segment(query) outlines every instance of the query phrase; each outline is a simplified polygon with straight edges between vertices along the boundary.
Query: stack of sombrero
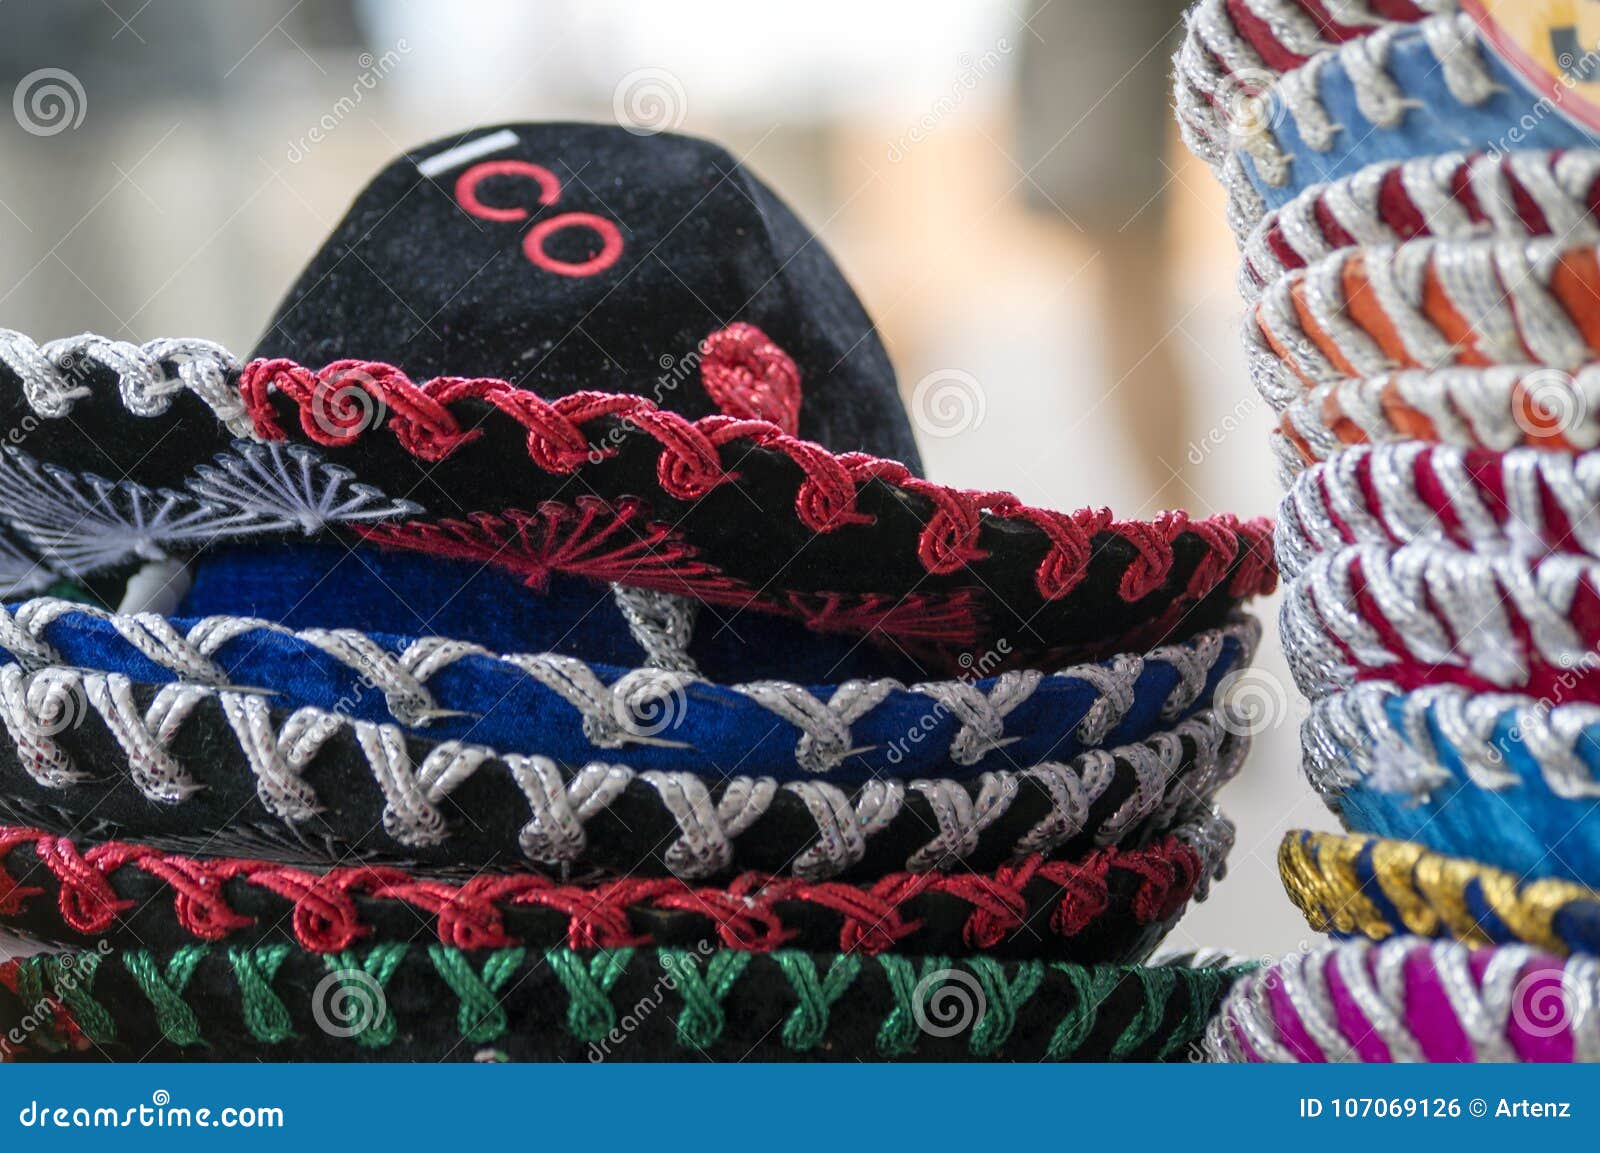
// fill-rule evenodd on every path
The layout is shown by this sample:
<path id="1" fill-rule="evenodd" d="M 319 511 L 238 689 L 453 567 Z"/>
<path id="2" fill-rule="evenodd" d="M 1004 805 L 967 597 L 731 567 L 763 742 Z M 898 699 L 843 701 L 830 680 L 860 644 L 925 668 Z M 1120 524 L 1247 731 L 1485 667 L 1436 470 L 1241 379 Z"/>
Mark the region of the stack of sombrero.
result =
<path id="1" fill-rule="evenodd" d="M 954 490 L 923 480 L 889 364 L 867 317 L 820 244 L 763 185 L 717 147 L 590 126 L 519 126 L 475 132 L 408 153 L 377 176 L 293 289 L 250 361 L 198 341 L 0 340 L 12 441 L 0 450 L 0 509 L 10 596 L 0 617 L 1 919 L 42 949 L 0 968 L 0 994 L 31 1023 L 9 1053 L 195 1058 L 1168 1058 L 1193 1046 L 1231 974 L 1207 957 L 1138 966 L 1220 869 L 1233 834 L 1212 803 L 1248 744 L 1220 698 L 1258 639 L 1239 602 L 1274 586 L 1268 525 L 1170 513 L 1146 523 L 1032 508 L 1006 493 Z"/>
<path id="2" fill-rule="evenodd" d="M 1312 0 L 1206 0 L 1196 8 L 1178 64 L 1180 115 L 1190 141 L 1222 174 L 1243 253 L 1246 344 L 1256 382 L 1281 419 L 1274 436 L 1288 489 L 1276 541 L 1287 585 L 1281 628 L 1293 672 L 1313 705 L 1303 731 L 1306 772 L 1353 835 L 1290 834 L 1279 856 L 1287 889 L 1315 926 L 1345 939 L 1239 983 L 1209 1036 L 1215 1055 L 1238 1060 L 1592 1059 L 1600 1055 L 1600 920 L 1600 774 L 1600 453 L 1600 173 L 1597 38 L 1576 5 L 1403 0 L 1346 6 Z"/>

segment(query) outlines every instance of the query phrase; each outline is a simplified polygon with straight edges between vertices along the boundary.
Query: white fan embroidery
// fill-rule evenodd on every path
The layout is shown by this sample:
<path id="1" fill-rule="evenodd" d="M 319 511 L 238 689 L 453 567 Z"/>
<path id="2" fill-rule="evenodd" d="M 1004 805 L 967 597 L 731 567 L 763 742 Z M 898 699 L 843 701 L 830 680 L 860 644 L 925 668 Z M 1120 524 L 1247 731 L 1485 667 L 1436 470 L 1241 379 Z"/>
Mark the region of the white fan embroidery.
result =
<path id="1" fill-rule="evenodd" d="M 78 474 L 40 462 L 11 446 L 0 453 L 0 516 L 54 565 L 73 574 L 86 574 L 132 558 L 163 560 L 168 547 L 276 531 L 300 531 L 309 535 L 330 524 L 382 520 L 421 513 L 421 506 L 406 500 L 391 500 L 374 487 L 354 482 L 351 471 L 325 462 L 304 446 L 239 442 L 186 482 L 189 491 L 154 489 L 129 481 L 114 482 L 91 474 Z M 16 565 L 0 554 L 0 579 L 8 578 Z M 11 592 L 20 589 L 7 580 Z"/>

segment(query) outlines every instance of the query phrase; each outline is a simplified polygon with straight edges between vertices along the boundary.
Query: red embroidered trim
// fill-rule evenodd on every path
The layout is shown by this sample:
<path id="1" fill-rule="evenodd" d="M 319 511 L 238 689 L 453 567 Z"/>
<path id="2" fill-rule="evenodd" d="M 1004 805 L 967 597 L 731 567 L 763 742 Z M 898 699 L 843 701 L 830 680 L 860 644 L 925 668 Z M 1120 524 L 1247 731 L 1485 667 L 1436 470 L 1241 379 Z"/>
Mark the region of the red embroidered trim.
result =
<path id="1" fill-rule="evenodd" d="M 642 501 L 625 497 L 614 511 L 601 497 L 578 497 L 577 508 L 546 501 L 534 514 L 512 509 L 501 514 L 479 513 L 462 520 L 348 526 L 359 536 L 381 546 L 488 564 L 517 573 L 528 587 L 543 591 L 552 573 L 563 573 L 694 597 L 703 603 L 778 614 L 796 620 L 814 632 L 867 637 L 877 632 L 904 641 L 959 646 L 976 644 L 985 633 L 976 591 L 966 588 L 950 594 L 916 593 L 903 597 L 786 591 L 766 594 L 698 558 L 696 551 L 669 527 L 649 519 Z"/>
<path id="2" fill-rule="evenodd" d="M 790 436 L 797 434 L 802 395 L 800 371 L 791 357 L 759 328 L 747 323 L 737 322 L 707 337 L 701 344 L 700 372 L 704 389 L 725 415 L 741 418 L 768 421 Z"/>
<path id="3" fill-rule="evenodd" d="M 868 885 L 804 881 L 758 873 L 743 873 L 725 888 L 694 886 L 682 880 L 625 878 L 588 885 L 565 884 L 537 874 L 482 875 L 460 884 L 419 879 L 398 868 L 361 866 L 318 873 L 261 861 L 189 858 L 113 841 L 80 852 L 71 841 L 33 829 L 0 826 L 0 895 L 18 913 L 40 889 L 23 890 L 3 869 L 15 847 L 28 844 L 60 886 L 57 902 L 63 922 L 79 935 L 98 936 L 110 930 L 134 901 L 118 897 L 110 880 L 126 868 L 160 880 L 172 891 L 176 918 L 183 931 L 203 940 L 219 940 L 254 922 L 228 906 L 222 885 L 236 879 L 290 902 L 290 929 L 301 946 L 315 952 L 339 952 L 373 931 L 361 921 L 354 897 L 400 902 L 433 918 L 440 942 L 466 950 L 517 945 L 505 927 L 504 912 L 511 907 L 541 907 L 568 917 L 566 939 L 573 949 L 612 948 L 651 944 L 651 937 L 633 931 L 632 912 L 685 911 L 712 918 L 724 946 L 762 952 L 778 948 L 797 934 L 785 922 L 785 907 L 798 905 L 840 916 L 840 951 L 884 952 L 922 926 L 906 916 L 908 902 L 927 892 L 958 898 L 972 908 L 963 928 L 964 942 L 973 949 L 993 948 L 1026 925 L 1030 908 L 1024 889 L 1039 880 L 1063 890 L 1051 901 L 1050 928 L 1063 938 L 1080 934 L 1111 908 L 1110 874 L 1117 869 L 1139 878 L 1130 911 L 1140 925 L 1169 920 L 1191 896 L 1204 868 L 1198 852 L 1170 835 L 1143 849 L 1099 848 L 1078 862 L 1046 860 L 1035 855 L 987 874 L 896 873 Z"/>
<path id="4" fill-rule="evenodd" d="M 464 519 L 350 526 L 358 535 L 374 543 L 443 557 L 489 563 L 517 574 L 528 587 L 543 592 L 553 573 L 571 574 L 606 582 L 618 582 L 706 597 L 735 595 L 747 587 L 696 556 L 696 551 L 669 526 L 651 520 L 644 501 L 625 497 L 613 504 L 596 496 L 579 496 L 572 505 L 544 501 L 533 513 L 510 508 L 499 514 L 477 513 Z"/>
<path id="5" fill-rule="evenodd" d="M 1224 560 L 1201 566 L 1186 595 L 1202 596 L 1238 554 L 1270 540 L 1271 523 L 1263 519 L 1242 523 L 1228 514 L 1193 523 L 1182 513 L 1167 514 L 1153 523 L 1110 522 L 1103 509 L 1062 513 L 1028 507 L 1009 493 L 950 489 L 914 476 L 904 465 L 858 453 L 835 454 L 767 422 L 714 415 L 694 422 L 636 396 L 580 392 L 550 402 L 501 379 L 436 378 L 418 386 L 395 367 L 377 362 L 338 361 L 317 372 L 284 359 L 251 361 L 244 369 L 238 386 L 257 433 L 268 440 L 286 439 L 269 400 L 275 391 L 299 407 L 302 432 L 319 446 L 340 447 L 364 435 L 364 427 L 330 427 L 315 417 L 332 382 L 360 385 L 381 401 L 388 415 L 383 422 L 406 451 L 425 461 L 440 461 L 481 434 L 458 423 L 448 406 L 466 399 L 480 400 L 523 427 L 530 461 L 544 472 L 566 476 L 617 452 L 586 436 L 583 425 L 614 416 L 660 445 L 657 473 L 662 490 L 678 500 L 694 501 L 739 475 L 723 467 L 719 449 L 737 439 L 785 455 L 805 474 L 795 500 L 796 517 L 808 528 L 821 534 L 873 519 L 856 506 L 861 487 L 871 482 L 886 484 L 928 501 L 934 507 L 918 540 L 917 556 L 929 574 L 951 574 L 989 555 L 978 543 L 984 515 L 1031 524 L 1049 543 L 1036 568 L 1035 583 L 1044 599 L 1059 599 L 1086 577 L 1093 533 L 1104 530 L 1124 536 L 1141 554 L 1119 585 L 1121 595 L 1132 600 L 1159 586 L 1172 566 L 1171 544 L 1181 532 L 1216 527 L 1212 541 L 1228 548 Z M 1265 584 L 1234 596 L 1271 591 L 1275 578 Z M 1248 567 L 1253 580 L 1260 580 L 1266 570 L 1253 563 Z"/>

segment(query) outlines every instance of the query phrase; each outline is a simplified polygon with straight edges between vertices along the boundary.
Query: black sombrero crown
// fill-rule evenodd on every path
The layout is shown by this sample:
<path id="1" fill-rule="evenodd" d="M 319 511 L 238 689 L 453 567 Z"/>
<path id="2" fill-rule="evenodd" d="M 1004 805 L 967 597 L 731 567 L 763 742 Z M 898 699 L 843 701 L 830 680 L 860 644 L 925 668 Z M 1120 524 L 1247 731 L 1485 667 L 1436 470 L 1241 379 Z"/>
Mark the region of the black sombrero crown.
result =
<path id="1" fill-rule="evenodd" d="M 819 239 L 757 178 L 722 147 L 678 135 L 641 136 L 616 126 L 557 123 L 491 127 L 417 148 L 389 165 L 368 185 L 283 301 L 255 355 L 318 365 L 349 357 L 391 362 L 414 378 L 478 376 L 508 379 L 548 399 L 586 390 L 639 393 L 691 418 L 722 412 L 765 419 L 838 451 L 859 450 L 916 466 L 917 453 L 888 359 L 873 324 Z"/>

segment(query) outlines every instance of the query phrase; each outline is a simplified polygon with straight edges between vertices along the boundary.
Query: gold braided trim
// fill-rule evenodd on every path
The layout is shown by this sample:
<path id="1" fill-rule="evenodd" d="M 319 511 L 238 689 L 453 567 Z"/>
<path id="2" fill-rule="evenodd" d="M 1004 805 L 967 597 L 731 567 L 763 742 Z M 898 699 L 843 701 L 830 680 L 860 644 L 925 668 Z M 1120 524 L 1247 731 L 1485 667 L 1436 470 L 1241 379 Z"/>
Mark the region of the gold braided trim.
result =
<path id="1" fill-rule="evenodd" d="M 1600 903 L 1600 893 L 1563 880 L 1545 878 L 1521 883 L 1511 874 L 1491 866 L 1438 854 L 1413 843 L 1369 837 L 1291 831 L 1279 847 L 1279 869 L 1287 893 L 1315 930 L 1382 940 L 1401 932 L 1428 937 L 1451 937 L 1471 945 L 1496 943 L 1469 911 L 1466 900 L 1467 886 L 1476 882 L 1486 904 L 1519 940 L 1561 956 L 1572 950 L 1554 931 L 1552 921 L 1559 910 L 1572 902 Z M 1372 884 L 1398 913 L 1400 924 L 1384 914 L 1369 895 Z"/>

